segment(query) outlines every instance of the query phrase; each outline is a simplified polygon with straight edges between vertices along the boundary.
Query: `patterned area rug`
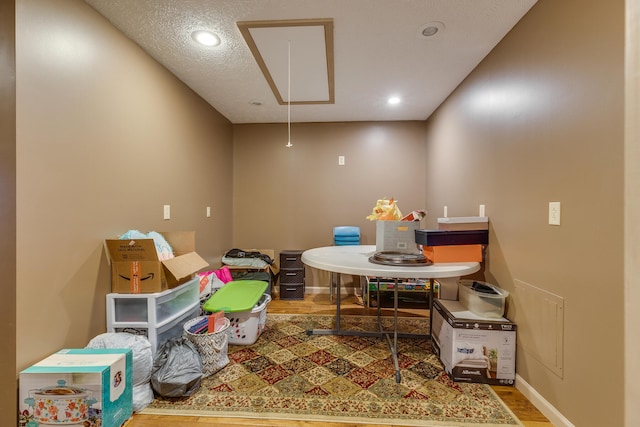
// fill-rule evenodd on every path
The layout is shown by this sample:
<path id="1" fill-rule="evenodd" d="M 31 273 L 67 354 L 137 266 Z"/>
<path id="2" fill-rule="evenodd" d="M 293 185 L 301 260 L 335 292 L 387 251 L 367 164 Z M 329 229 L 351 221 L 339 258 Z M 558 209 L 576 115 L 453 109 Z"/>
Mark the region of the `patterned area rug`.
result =
<path id="1" fill-rule="evenodd" d="M 324 335 L 306 335 L 308 329 L 330 329 L 334 327 L 335 315 L 298 315 L 268 314 L 266 328 L 255 344 L 248 346 L 229 345 L 230 362 L 226 367 L 203 380 L 199 392 L 187 398 L 157 398 L 141 413 L 152 414 L 306 420 L 412 426 L 523 426 L 487 384 L 454 383 L 445 373 L 438 358 L 432 352 L 427 339 L 406 338 L 397 340 L 402 382 L 396 384 L 394 364 L 386 340 L 382 338 Z M 378 326 L 375 317 L 361 316 L 342 316 L 342 329 L 376 331 Z M 429 327 L 428 318 L 401 318 L 398 325 L 401 331 L 414 333 L 427 332 Z M 384 328 L 391 328 L 391 319 L 385 319 Z"/>

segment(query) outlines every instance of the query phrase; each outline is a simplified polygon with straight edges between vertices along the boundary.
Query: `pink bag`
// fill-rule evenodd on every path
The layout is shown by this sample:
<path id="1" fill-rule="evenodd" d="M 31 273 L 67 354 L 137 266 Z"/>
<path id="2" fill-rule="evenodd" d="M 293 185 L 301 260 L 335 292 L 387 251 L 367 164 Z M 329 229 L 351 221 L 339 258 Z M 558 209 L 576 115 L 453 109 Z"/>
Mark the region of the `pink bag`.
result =
<path id="1" fill-rule="evenodd" d="M 219 279 L 225 284 L 233 280 L 229 269 L 227 266 L 226 266 L 214 271 L 214 272 Z"/>

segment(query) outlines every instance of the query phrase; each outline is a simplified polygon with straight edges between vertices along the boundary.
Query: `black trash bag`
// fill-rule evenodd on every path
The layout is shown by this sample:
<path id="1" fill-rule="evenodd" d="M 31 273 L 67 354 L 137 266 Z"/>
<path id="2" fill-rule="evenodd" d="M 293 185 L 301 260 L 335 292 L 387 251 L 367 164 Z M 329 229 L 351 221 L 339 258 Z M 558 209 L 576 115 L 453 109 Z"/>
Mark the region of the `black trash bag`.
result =
<path id="1" fill-rule="evenodd" d="M 152 375 L 151 376 L 151 384 L 154 391 L 161 396 L 166 397 L 180 397 L 189 396 L 199 390 L 201 384 L 202 374 L 202 359 L 195 345 L 184 336 L 180 336 L 168 340 L 161 345 L 154 359 Z"/>

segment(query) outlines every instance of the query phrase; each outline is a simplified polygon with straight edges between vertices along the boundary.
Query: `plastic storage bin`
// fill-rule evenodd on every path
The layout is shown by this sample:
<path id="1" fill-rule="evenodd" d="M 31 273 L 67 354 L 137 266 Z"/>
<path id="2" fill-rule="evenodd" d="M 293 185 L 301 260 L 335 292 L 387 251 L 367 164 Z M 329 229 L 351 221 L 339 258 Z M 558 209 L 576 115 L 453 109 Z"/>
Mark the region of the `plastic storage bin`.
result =
<path id="1" fill-rule="evenodd" d="M 197 278 L 172 289 L 157 293 L 131 294 L 111 293 L 107 295 L 107 322 L 145 323 L 156 324 L 162 323 L 173 317 L 178 313 L 182 312 L 199 302 L 199 280 Z"/>
<path id="2" fill-rule="evenodd" d="M 210 313 L 221 311 L 226 313 L 252 310 L 258 302 L 268 287 L 268 283 L 263 281 L 249 280 L 230 281 L 223 286 L 203 304 L 203 310 Z"/>
<path id="3" fill-rule="evenodd" d="M 182 335 L 184 322 L 200 314 L 199 283 L 199 278 L 194 278 L 188 282 L 172 289 L 157 293 L 135 294 L 129 294 L 111 293 L 106 295 L 107 327 L 107 332 L 129 332 L 134 334 L 146 336 L 149 340 L 154 354 L 161 343 L 170 338 Z"/>
<path id="4" fill-rule="evenodd" d="M 263 295 L 253 309 L 249 311 L 225 313 L 225 317 L 230 320 L 230 325 L 227 331 L 229 344 L 248 345 L 254 344 L 264 329 L 266 323 L 267 305 L 271 300 L 271 296 L 267 294 Z"/>
<path id="5" fill-rule="evenodd" d="M 200 314 L 200 307 L 196 306 L 182 315 L 174 319 L 159 326 L 148 325 L 144 327 L 137 326 L 117 325 L 106 328 L 108 332 L 124 332 L 144 336 L 150 341 L 152 353 L 155 356 L 157 350 L 166 340 L 183 335 L 183 327 L 184 323 Z"/>
<path id="6" fill-rule="evenodd" d="M 203 305 L 203 310 L 207 312 L 225 312 L 225 317 L 231 322 L 228 331 L 228 344 L 252 345 L 262 332 L 266 322 L 266 306 L 271 300 L 271 296 L 264 293 L 268 284 L 262 281 L 235 281 L 229 282 L 221 288 Z"/>
<path id="7" fill-rule="evenodd" d="M 478 316 L 486 318 L 503 318 L 506 299 L 509 295 L 508 291 L 484 282 L 472 280 L 460 280 L 458 283 L 459 297 L 459 301 L 465 308 Z"/>

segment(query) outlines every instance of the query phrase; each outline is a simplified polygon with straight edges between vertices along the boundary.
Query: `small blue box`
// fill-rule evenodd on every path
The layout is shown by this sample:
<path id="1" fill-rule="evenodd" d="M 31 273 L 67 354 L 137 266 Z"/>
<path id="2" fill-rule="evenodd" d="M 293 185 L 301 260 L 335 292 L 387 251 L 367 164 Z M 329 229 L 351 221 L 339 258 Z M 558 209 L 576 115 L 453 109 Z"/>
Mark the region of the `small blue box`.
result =
<path id="1" fill-rule="evenodd" d="M 131 349 L 63 349 L 24 370 L 20 374 L 20 383 L 19 416 L 20 422 L 29 427 L 59 425 L 83 425 L 109 427 L 121 427 L 133 414 L 132 381 L 132 364 L 133 354 Z"/>

